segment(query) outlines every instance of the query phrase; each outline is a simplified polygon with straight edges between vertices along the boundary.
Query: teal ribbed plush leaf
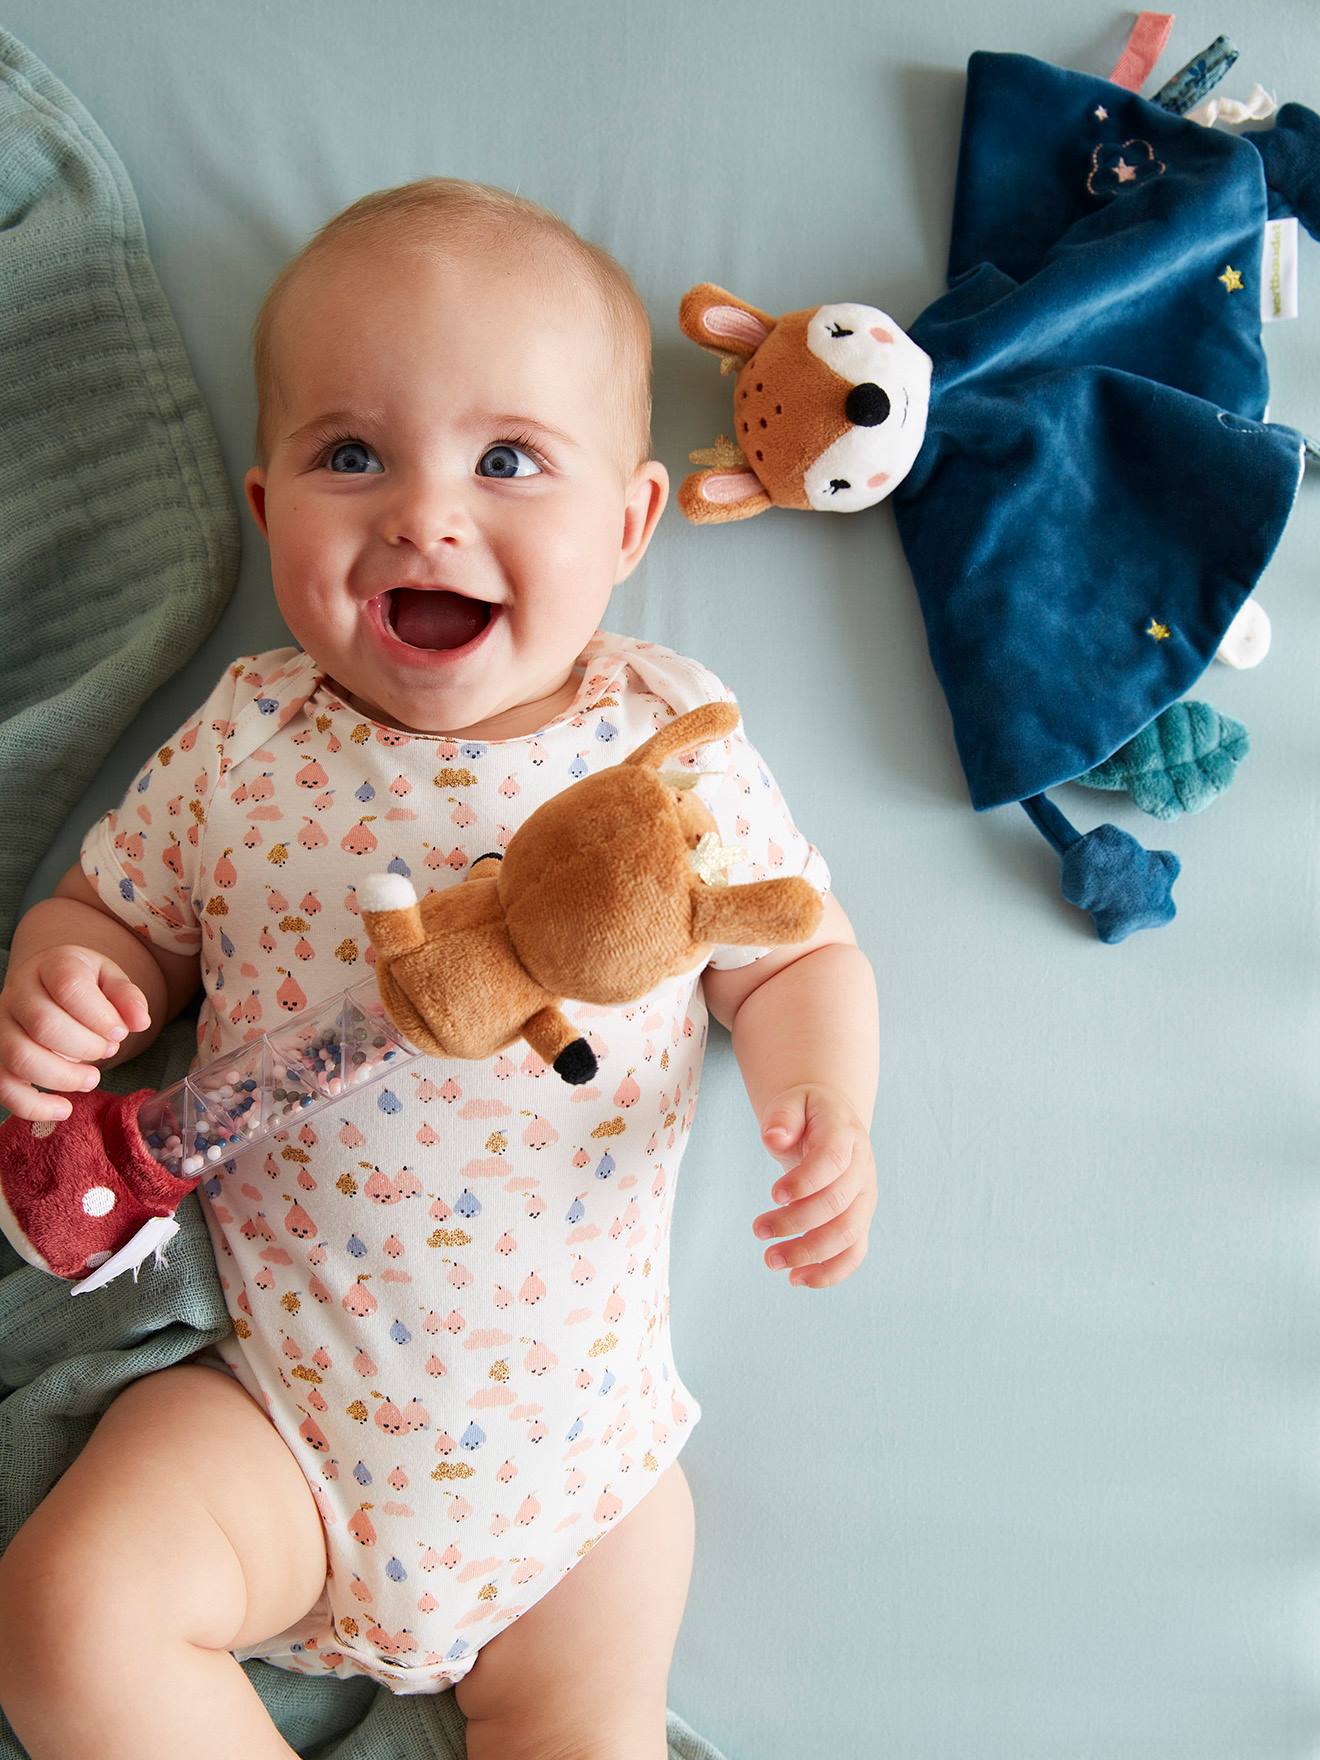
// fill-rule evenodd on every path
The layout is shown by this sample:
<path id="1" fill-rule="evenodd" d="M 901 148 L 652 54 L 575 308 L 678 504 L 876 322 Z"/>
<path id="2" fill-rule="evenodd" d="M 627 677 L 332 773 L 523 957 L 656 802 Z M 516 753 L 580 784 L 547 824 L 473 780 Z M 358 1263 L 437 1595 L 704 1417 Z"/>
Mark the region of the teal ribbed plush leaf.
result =
<path id="1" fill-rule="evenodd" d="M 1203 809 L 1232 783 L 1238 764 L 1250 749 L 1246 728 L 1202 701 L 1180 701 L 1171 706 L 1099 766 L 1075 779 L 1080 785 L 1100 789 L 1129 791 L 1137 807 L 1163 821 Z"/>

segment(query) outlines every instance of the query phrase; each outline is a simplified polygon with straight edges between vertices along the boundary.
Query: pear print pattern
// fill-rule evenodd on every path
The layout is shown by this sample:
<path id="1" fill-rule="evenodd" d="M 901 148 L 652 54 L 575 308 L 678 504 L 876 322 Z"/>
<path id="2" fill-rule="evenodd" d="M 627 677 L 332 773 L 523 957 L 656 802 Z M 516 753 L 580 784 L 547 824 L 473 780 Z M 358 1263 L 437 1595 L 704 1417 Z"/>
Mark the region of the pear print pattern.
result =
<path id="1" fill-rule="evenodd" d="M 199 1357 L 234 1376 L 267 1413 L 310 1482 L 325 1528 L 329 1574 L 320 1600 L 292 1629 L 238 1653 L 299 1673 L 372 1678 L 397 1693 L 441 1691 L 470 1670 L 482 1645 L 530 1608 L 636 1505 L 681 1451 L 701 1411 L 672 1361 L 667 1261 L 677 1172 L 694 1117 L 708 1022 L 697 972 L 687 972 L 625 1009 L 564 1005 L 601 1060 L 595 1083 L 570 1088 L 518 1044 L 484 1062 L 420 1059 L 211 1173 L 198 1191 L 234 1331 Z M 617 763 L 676 715 L 730 692 L 705 668 L 662 647 L 599 631 L 579 658 L 580 684 L 572 707 L 528 738 L 464 742 L 392 729 L 353 710 L 309 653 L 289 647 L 237 659 L 197 711 L 83 839 L 81 864 L 103 902 L 147 942 L 198 957 L 205 993 L 198 1023 L 197 1063 L 227 1054 L 368 975 L 374 956 L 360 925 L 356 888 L 362 876 L 394 868 L 424 893 L 459 884 L 472 859 L 504 846 L 524 817 L 579 776 Z M 773 779 L 740 728 L 685 760 L 727 843 L 744 851 L 731 882 L 797 872 L 825 891 L 826 863 L 795 827 Z M 712 966 L 740 967 L 764 949 L 714 948 Z"/>

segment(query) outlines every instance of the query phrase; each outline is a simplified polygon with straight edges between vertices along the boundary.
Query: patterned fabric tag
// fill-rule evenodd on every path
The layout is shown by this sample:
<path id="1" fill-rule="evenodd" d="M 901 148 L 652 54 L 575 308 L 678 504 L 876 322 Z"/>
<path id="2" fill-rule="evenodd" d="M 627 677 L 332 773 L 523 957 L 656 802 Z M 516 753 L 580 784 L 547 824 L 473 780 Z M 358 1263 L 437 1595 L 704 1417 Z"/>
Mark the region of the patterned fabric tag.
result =
<path id="1" fill-rule="evenodd" d="M 1297 216 L 1266 221 L 1261 280 L 1261 317 L 1263 322 L 1294 318 L 1298 316 L 1297 264 L 1298 260 L 1297 229 Z"/>
<path id="2" fill-rule="evenodd" d="M 1239 51 L 1227 36 L 1221 35 L 1211 44 L 1170 79 L 1155 95 L 1153 102 L 1175 114 L 1184 115 L 1201 103 L 1222 80 L 1238 59 Z"/>

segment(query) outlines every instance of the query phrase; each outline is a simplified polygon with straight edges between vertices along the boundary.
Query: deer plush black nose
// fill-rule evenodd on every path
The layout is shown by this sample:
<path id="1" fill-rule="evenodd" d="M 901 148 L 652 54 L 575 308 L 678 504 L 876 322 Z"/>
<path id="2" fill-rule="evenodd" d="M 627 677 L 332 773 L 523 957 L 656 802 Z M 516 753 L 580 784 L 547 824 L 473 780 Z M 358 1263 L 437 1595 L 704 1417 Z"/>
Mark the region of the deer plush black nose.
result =
<path id="1" fill-rule="evenodd" d="M 859 426 L 874 426 L 883 423 L 890 413 L 890 401 L 884 390 L 874 383 L 864 382 L 851 388 L 845 400 L 845 413 L 850 423 Z"/>

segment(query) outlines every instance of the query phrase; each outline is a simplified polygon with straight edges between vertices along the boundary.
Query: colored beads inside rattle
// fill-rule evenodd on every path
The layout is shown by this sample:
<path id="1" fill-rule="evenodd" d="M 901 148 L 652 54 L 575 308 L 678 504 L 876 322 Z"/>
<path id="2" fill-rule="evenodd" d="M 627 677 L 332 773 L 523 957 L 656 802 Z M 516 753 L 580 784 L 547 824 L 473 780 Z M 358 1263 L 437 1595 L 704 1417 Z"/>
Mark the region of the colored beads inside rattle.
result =
<path id="1" fill-rule="evenodd" d="M 285 1130 L 332 1103 L 351 1089 L 374 1081 L 421 1055 L 388 1019 L 373 979 L 313 1009 L 302 1011 L 286 1026 L 244 1044 L 234 1052 L 192 1072 L 186 1079 L 145 1100 L 138 1114 L 138 1128 L 152 1156 L 175 1177 L 196 1178 L 207 1168 Z"/>

